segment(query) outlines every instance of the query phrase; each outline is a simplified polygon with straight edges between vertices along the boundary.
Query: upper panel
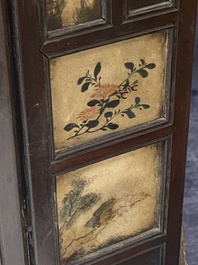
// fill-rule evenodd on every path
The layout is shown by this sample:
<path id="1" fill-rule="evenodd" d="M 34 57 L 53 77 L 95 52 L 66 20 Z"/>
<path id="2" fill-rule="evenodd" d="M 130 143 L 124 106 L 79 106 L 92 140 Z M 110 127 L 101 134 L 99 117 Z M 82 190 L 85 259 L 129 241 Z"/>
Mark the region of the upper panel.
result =
<path id="1" fill-rule="evenodd" d="M 97 0 L 47 0 L 46 3 L 47 18 L 46 25 L 47 23 L 47 28 L 49 31 L 63 28 L 64 27 L 69 27 L 93 21 L 98 19 L 101 18 L 101 14 L 102 10 L 101 5 L 101 1 Z"/>
<path id="2" fill-rule="evenodd" d="M 166 76 L 167 58 L 167 31 L 163 31 L 115 43 L 53 59 L 50 61 L 52 106 L 55 150 L 67 149 L 107 135 L 128 129 L 128 130 L 142 124 L 147 124 L 165 117 Z"/>

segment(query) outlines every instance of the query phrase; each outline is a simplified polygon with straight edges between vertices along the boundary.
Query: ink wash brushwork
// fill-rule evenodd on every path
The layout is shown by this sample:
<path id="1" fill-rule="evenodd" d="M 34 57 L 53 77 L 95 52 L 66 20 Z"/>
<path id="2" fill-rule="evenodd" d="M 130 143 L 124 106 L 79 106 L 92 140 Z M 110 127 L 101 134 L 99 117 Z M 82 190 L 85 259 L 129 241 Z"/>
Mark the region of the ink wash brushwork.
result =
<path id="1" fill-rule="evenodd" d="M 46 22 L 48 30 L 50 31 L 63 28 L 66 27 L 72 27 L 76 25 L 83 24 L 87 22 L 90 22 L 101 18 L 101 2 L 98 0 L 46 0 L 46 10 L 47 15 Z"/>
<path id="2" fill-rule="evenodd" d="M 166 84 L 167 46 L 166 30 L 162 32 L 155 33 L 102 46 L 54 58 L 50 60 L 50 79 L 52 107 L 54 147 L 56 153 L 64 151 L 69 151 L 78 146 L 83 146 L 105 141 L 111 137 L 117 137 L 119 133 L 128 134 L 161 121 L 166 115 L 166 96 L 169 88 Z"/>
<path id="3" fill-rule="evenodd" d="M 146 147 L 103 161 L 97 163 L 65 174 L 57 177 L 57 195 L 60 253 L 62 265 L 71 264 L 78 264 L 78 260 L 89 254 L 98 251 L 128 239 L 136 235 L 152 229 L 157 229 L 159 222 L 159 215 L 158 208 L 160 195 L 161 163 L 162 143 L 157 144 Z M 141 167 L 144 163 L 144 168 Z"/>
<path id="4" fill-rule="evenodd" d="M 80 111 L 77 118 L 80 122 L 79 124 L 75 123 L 70 123 L 65 126 L 64 130 L 68 132 L 73 130 L 73 136 L 69 137 L 67 140 L 86 134 L 95 133 L 101 131 L 115 130 L 119 128 L 119 124 L 114 122 L 114 120 L 118 115 L 122 117 L 127 116 L 130 120 L 136 117 L 134 110 L 136 109 L 141 110 L 145 110 L 150 108 L 150 105 L 141 102 L 141 98 L 137 96 L 135 98 L 132 96 L 133 92 L 138 90 L 139 82 L 137 78 L 137 73 L 141 78 L 145 78 L 149 75 L 149 71 L 150 71 L 156 67 L 156 63 L 148 63 L 143 59 L 139 59 L 141 60 L 137 68 L 133 62 L 126 62 L 124 65 L 127 70 L 126 76 L 123 81 L 119 84 L 108 84 L 110 83 L 102 84 L 102 77 L 100 74 L 102 66 L 101 62 L 97 63 L 92 73 L 88 70 L 85 75 L 78 79 L 77 83 L 80 87 L 82 93 L 85 93 L 88 89 L 93 90 L 93 94 L 89 97 L 92 99 L 88 101 L 86 109 Z M 122 110 L 120 107 L 120 103 L 125 100 L 129 101 L 128 102 L 128 106 Z"/>

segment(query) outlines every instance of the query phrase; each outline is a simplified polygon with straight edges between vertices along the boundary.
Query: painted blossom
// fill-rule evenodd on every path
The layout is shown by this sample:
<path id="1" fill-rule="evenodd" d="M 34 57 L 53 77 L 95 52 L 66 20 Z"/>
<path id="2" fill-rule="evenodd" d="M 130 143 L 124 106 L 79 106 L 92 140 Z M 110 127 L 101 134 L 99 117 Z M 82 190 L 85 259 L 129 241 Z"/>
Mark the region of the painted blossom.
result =
<path id="1" fill-rule="evenodd" d="M 105 84 L 103 85 L 102 85 L 98 87 L 95 89 L 95 93 L 90 97 L 100 99 L 102 98 L 105 98 L 109 96 L 115 92 L 118 88 L 118 85 L 116 84 Z"/>
<path id="2" fill-rule="evenodd" d="M 92 106 L 94 107 L 90 107 L 80 112 L 77 118 L 78 119 L 82 121 L 86 121 L 92 119 L 90 120 L 94 119 L 93 120 L 97 118 L 99 114 L 99 106 Z"/>

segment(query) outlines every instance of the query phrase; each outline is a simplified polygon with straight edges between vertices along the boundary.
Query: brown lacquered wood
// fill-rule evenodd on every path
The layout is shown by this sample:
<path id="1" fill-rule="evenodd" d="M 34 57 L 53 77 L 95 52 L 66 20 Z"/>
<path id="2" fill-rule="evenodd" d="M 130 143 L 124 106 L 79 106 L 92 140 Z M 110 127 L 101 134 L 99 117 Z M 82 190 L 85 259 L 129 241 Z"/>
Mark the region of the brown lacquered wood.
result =
<path id="1" fill-rule="evenodd" d="M 106 143 L 87 150 L 80 151 L 53 162 L 49 168 L 52 173 L 57 174 L 57 173 L 69 171 L 76 168 L 91 164 L 104 159 L 130 151 L 155 142 L 163 140 L 169 136 L 174 132 L 174 128 L 171 124 L 167 126 L 164 126 L 158 130 L 143 134 L 139 132 L 132 137 L 126 137 L 120 138 L 114 141 L 110 141 L 108 144 Z"/>
<path id="2" fill-rule="evenodd" d="M 122 24 L 123 20 L 123 15 L 124 9 L 123 11 L 124 5 L 124 0 L 106 0 L 104 5 L 106 6 L 104 7 L 106 10 L 104 19 L 113 26 L 118 27 Z"/>
<path id="3" fill-rule="evenodd" d="M 148 1 L 140 0 L 127 0 L 128 4 L 128 9 L 131 10 L 142 8 L 158 4 L 165 2 L 170 2 L 166 0 L 146 0 Z"/>
<path id="4" fill-rule="evenodd" d="M 164 244 L 166 240 L 166 236 L 162 235 L 164 236 L 159 236 L 151 240 L 148 240 L 141 244 L 134 245 L 132 249 L 131 246 L 125 247 L 124 251 L 122 250 L 118 251 L 114 251 L 113 255 L 109 254 L 105 255 L 104 254 L 102 258 L 97 258 L 93 259 L 90 261 L 88 260 L 80 262 L 79 263 L 78 265 L 93 265 L 91 264 L 98 265 L 105 265 L 120 264 L 125 265 L 125 261 L 129 260 L 131 256 L 132 257 L 142 253 L 142 257 L 145 250 L 149 251 L 156 248 L 161 248 Z M 134 260 L 135 261 L 131 261 L 130 265 L 137 265 L 136 261 Z M 138 265 L 143 265 L 141 260 L 139 264 L 138 262 Z M 143 257 L 144 261 L 146 260 Z"/>
<path id="5" fill-rule="evenodd" d="M 167 168 L 167 177 L 170 169 L 170 191 L 168 180 L 164 185 L 163 189 L 166 194 L 164 201 L 168 201 L 169 196 L 169 203 L 167 211 L 162 207 L 164 214 L 165 229 L 154 235 L 150 234 L 145 238 L 139 236 L 135 242 L 131 241 L 129 245 L 124 243 L 120 249 L 114 249 L 107 253 L 103 251 L 99 254 L 78 264 L 88 265 L 102 265 L 119 264 L 142 265 L 146 258 L 138 260 L 132 257 L 162 246 L 166 244 L 165 261 L 164 265 L 178 265 L 179 249 L 185 164 L 187 134 L 189 113 L 190 86 L 194 29 L 195 25 L 195 13 L 196 1 L 181 0 L 181 6 L 180 10 L 171 7 L 160 10 L 153 9 L 149 12 L 133 16 L 126 20 L 117 28 L 104 22 L 92 27 L 73 32 L 59 31 L 48 39 L 44 27 L 44 4 L 39 0 L 17 0 L 9 4 L 12 15 L 12 29 L 14 53 L 15 86 L 20 99 L 21 116 L 23 128 L 21 135 L 23 139 L 23 166 L 26 178 L 24 185 L 28 195 L 30 210 L 28 223 L 32 232 L 32 244 L 33 248 L 32 259 L 36 265 L 59 265 L 58 240 L 57 226 L 55 173 L 57 174 L 108 158 L 163 139 L 169 139 L 173 134 L 171 162 Z M 153 126 L 151 130 L 143 128 L 136 133 L 121 134 L 117 137 L 105 142 L 98 142 L 83 149 L 79 148 L 69 153 L 58 154 L 54 159 L 50 92 L 49 87 L 49 58 L 56 57 L 64 54 L 68 54 L 140 35 L 165 29 L 172 29 L 173 33 L 171 60 L 172 64 L 169 86 L 170 93 L 167 97 L 170 105 L 170 119 L 159 126 Z M 113 23 L 119 26 L 123 12 L 112 6 L 113 14 L 119 14 Z"/>
<path id="6" fill-rule="evenodd" d="M 143 34 L 162 29 L 171 28 L 176 20 L 177 9 L 173 8 L 166 12 L 161 12 L 152 16 L 147 15 L 140 18 L 138 16 L 135 20 L 131 19 L 123 24 L 117 29 L 108 25 L 104 25 L 99 28 L 84 32 L 80 36 L 79 33 L 73 33 L 73 34 L 55 38 L 50 40 L 45 41 L 43 45 L 40 50 L 42 53 L 48 57 L 55 57 L 63 55 L 93 47 L 106 43 L 125 38 L 134 37 Z"/>
<path id="7" fill-rule="evenodd" d="M 182 220 L 182 207 L 184 187 L 184 183 L 186 159 L 187 140 L 189 120 L 189 114 L 191 90 L 192 70 L 194 40 L 194 35 L 196 20 L 196 8 L 197 0 L 189 1 L 182 0 L 180 3 L 180 10 L 178 20 L 178 33 L 176 74 L 174 116 L 174 125 L 176 129 L 173 138 L 171 166 L 170 198 L 169 199 L 168 226 L 168 238 L 167 247 L 166 264 L 171 265 L 178 264 L 179 257 L 180 231 Z M 173 206 L 177 204 L 177 208 Z M 171 257 L 171 253 L 175 253 Z"/>
<path id="8" fill-rule="evenodd" d="M 52 201 L 54 199 L 52 191 L 52 178 L 47 169 L 50 164 L 50 139 L 49 135 L 50 127 L 50 123 L 46 91 L 45 78 L 45 59 L 39 51 L 43 38 L 41 31 L 41 22 L 39 19 L 38 8 L 41 8 L 38 1 L 27 2 L 27 1 L 20 0 L 12 3 L 11 9 L 12 13 L 16 51 L 15 68 L 18 74 L 18 78 L 17 82 L 19 91 L 21 108 L 22 112 L 23 128 L 24 156 L 24 168 L 28 185 L 27 189 L 30 205 L 31 213 L 30 220 L 31 218 L 32 238 L 32 244 L 35 248 L 31 258 L 36 265 L 53 265 L 57 264 L 57 257 L 55 249 L 55 244 L 56 240 L 54 236 L 54 218 Z"/>

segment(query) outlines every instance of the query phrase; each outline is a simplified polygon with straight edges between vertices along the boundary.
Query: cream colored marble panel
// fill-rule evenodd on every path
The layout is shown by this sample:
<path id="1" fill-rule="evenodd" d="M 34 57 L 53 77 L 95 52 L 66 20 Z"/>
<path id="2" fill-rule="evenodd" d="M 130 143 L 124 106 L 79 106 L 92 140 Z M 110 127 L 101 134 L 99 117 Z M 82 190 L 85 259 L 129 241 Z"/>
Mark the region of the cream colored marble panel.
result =
<path id="1" fill-rule="evenodd" d="M 46 22 L 49 30 L 53 30 L 58 29 L 64 27 L 68 27 L 76 25 L 83 24 L 87 22 L 90 22 L 98 19 L 101 18 L 101 2 L 98 0 L 46 0 L 46 4 L 47 18 Z"/>
<path id="2" fill-rule="evenodd" d="M 96 0 L 67 0 L 65 6 L 61 15 L 62 19 L 62 23 L 63 27 L 70 26 L 77 24 L 79 24 L 92 21 L 100 18 L 101 16 L 101 5 L 100 1 Z"/>
<path id="3" fill-rule="evenodd" d="M 54 137 L 55 149 L 58 150 L 75 146 L 111 133 L 113 133 L 164 117 L 164 112 L 167 54 L 167 32 L 159 32 L 115 43 L 57 58 L 51 60 L 50 68 Z"/>
<path id="4" fill-rule="evenodd" d="M 69 263 L 74 260 L 87 254 L 121 241 L 149 230 L 153 228 L 158 228 L 159 218 L 159 203 L 162 172 L 161 168 L 162 152 L 162 143 L 152 145 L 108 159 L 98 163 L 75 170 L 57 177 L 57 200 L 60 240 L 60 245 L 61 259 Z"/>

